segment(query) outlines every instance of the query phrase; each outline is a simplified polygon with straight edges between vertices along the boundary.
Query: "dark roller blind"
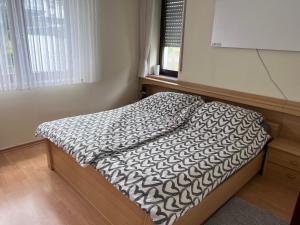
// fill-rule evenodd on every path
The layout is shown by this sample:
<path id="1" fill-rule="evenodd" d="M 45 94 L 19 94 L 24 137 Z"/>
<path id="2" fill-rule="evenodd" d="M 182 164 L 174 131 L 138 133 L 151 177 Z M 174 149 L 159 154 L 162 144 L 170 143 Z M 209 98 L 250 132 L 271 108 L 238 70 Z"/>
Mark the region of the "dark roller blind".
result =
<path id="1" fill-rule="evenodd" d="M 184 5 L 184 0 L 163 0 L 162 3 L 162 19 L 161 23 L 162 29 L 161 35 L 162 35 L 161 41 L 162 43 L 161 44 L 165 47 L 181 47 L 182 25 L 183 21 Z"/>

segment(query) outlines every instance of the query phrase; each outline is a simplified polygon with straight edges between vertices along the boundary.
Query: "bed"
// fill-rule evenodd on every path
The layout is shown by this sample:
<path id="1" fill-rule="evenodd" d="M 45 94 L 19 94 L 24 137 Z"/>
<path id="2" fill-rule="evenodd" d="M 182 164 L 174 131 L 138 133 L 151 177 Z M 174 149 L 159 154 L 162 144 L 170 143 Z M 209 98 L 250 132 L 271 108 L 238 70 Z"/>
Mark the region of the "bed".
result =
<path id="1" fill-rule="evenodd" d="M 231 123 L 238 121 L 244 126 L 253 127 L 249 121 L 261 120 L 260 115 L 237 107 L 233 107 L 221 102 L 204 103 L 196 97 L 189 104 L 188 111 L 186 107 L 179 108 L 180 116 L 173 120 L 168 118 L 158 122 L 155 114 L 151 114 L 157 102 L 150 106 L 149 119 L 144 122 L 143 129 L 147 126 L 147 131 L 143 133 L 142 137 L 148 137 L 148 140 L 141 140 L 141 136 L 137 135 L 130 136 L 130 145 L 123 144 L 120 148 L 120 143 L 114 143 L 110 146 L 105 141 L 105 149 L 110 149 L 100 156 L 87 154 L 87 158 L 68 149 L 61 139 L 50 134 L 42 136 L 49 139 L 47 144 L 48 148 L 48 158 L 49 168 L 53 170 L 63 178 L 97 209 L 102 216 L 110 223 L 114 225 L 144 225 L 161 224 L 190 225 L 202 223 L 254 176 L 261 170 L 264 156 L 261 145 L 265 144 L 270 137 L 260 134 L 265 130 L 255 125 L 249 135 L 244 135 L 244 128 L 239 125 L 240 136 L 233 132 L 231 138 L 244 139 L 237 145 L 227 144 L 232 153 L 215 149 L 218 143 L 228 144 L 218 140 L 213 143 L 214 149 L 209 145 L 216 136 L 207 135 L 207 127 L 212 131 L 218 134 L 224 129 L 230 129 L 231 126 L 225 128 L 221 126 L 218 130 L 216 125 L 212 124 L 220 114 L 216 110 L 220 108 L 231 117 L 236 114 L 235 119 L 230 119 Z M 135 167 L 136 163 L 135 159 L 143 155 L 143 162 L 151 163 L 159 155 L 158 161 L 167 157 L 166 153 L 154 152 L 153 155 L 150 151 L 168 143 L 170 147 L 174 143 L 180 147 L 164 151 L 170 154 L 169 158 L 176 162 L 176 157 L 186 153 L 183 158 L 193 166 L 197 165 L 191 159 L 204 157 L 207 151 L 209 155 L 203 161 L 207 158 L 214 160 L 210 163 L 215 166 L 202 171 L 192 172 L 205 178 L 196 178 L 201 194 L 191 189 L 183 198 L 183 191 L 178 191 L 180 198 L 172 197 L 176 195 L 168 190 L 166 200 L 180 199 L 180 203 L 185 205 L 184 210 L 178 207 L 179 202 L 166 203 L 165 199 L 156 203 L 148 202 L 142 191 L 147 190 L 147 197 L 150 191 L 154 190 L 153 183 L 140 189 L 132 191 L 136 185 L 126 184 L 123 178 L 125 174 L 126 181 L 133 171 L 162 174 L 163 168 L 154 171 L 150 165 L 151 171 Z M 174 190 L 179 188 L 165 188 L 169 182 L 161 182 L 164 178 L 158 177 L 156 181 L 155 189 Z M 221 175 L 211 183 L 209 175 L 215 169 Z M 54 130 L 61 135 L 69 132 L 57 132 L 57 127 L 64 121 L 60 121 L 53 126 L 44 130 Z M 229 171 L 220 171 L 218 166 L 223 165 L 227 159 Z M 194 182 L 189 184 L 189 180 L 185 177 L 180 181 L 187 181 L 186 189 L 196 187 Z M 251 135 L 255 144 L 250 147 L 241 146 L 248 142 Z M 148 125 L 154 121 L 162 126 L 158 128 Z M 117 146 L 119 150 L 111 156 L 109 152 Z M 150 198 L 154 200 L 162 195 L 153 193 Z M 223 155 L 225 161 L 221 163 L 216 155 Z M 68 135 L 68 143 L 74 144 L 72 136 Z M 194 170 L 204 168 L 209 164 L 204 164 L 199 167 L 195 166 Z M 235 151 L 235 147 L 249 149 L 244 151 Z M 78 122 L 70 120 L 70 129 Z M 174 112 L 168 111 L 170 118 L 175 118 Z M 134 114 L 134 119 L 139 118 L 139 114 Z M 216 124 L 225 119 L 220 116 L 221 120 L 217 120 Z M 201 136 L 201 144 L 198 145 L 199 136 Z M 179 161 L 174 164 L 184 166 Z M 123 135 L 128 136 L 126 128 Z M 172 126 L 172 130 L 164 129 Z M 210 115 L 214 120 L 207 119 Z M 143 144 L 135 145 L 136 141 Z M 181 137 L 186 140 L 180 142 Z M 146 177 L 157 178 L 151 175 Z M 194 111 L 201 106 L 199 111 Z M 145 118 L 145 113 L 140 115 Z M 205 118 L 205 122 L 199 122 Z M 139 130 L 135 126 L 133 130 Z M 123 142 L 122 137 L 117 136 Z M 198 149 L 202 149 L 199 155 Z M 146 155 L 152 154 L 150 158 Z M 175 108 L 170 105 L 170 109 Z M 118 121 L 122 116 L 118 116 Z M 186 123 L 187 118 L 191 118 Z M 129 124 L 133 123 L 129 119 Z M 162 123 L 167 121 L 167 125 Z M 193 126 L 198 128 L 193 130 Z M 196 149 L 194 154 L 192 149 Z M 143 179 L 143 184 L 147 182 Z M 161 207 L 152 207 L 158 205 Z M 219 137 L 221 141 L 223 137 Z"/>

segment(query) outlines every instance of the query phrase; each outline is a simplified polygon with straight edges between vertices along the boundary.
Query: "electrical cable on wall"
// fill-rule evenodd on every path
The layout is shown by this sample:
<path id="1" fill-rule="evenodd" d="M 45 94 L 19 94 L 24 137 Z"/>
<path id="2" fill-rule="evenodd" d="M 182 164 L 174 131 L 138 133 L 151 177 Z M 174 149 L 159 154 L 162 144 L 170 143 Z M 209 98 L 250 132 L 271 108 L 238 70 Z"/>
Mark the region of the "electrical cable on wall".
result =
<path id="1" fill-rule="evenodd" d="M 266 71 L 269 78 L 273 84 L 274 84 L 277 89 L 281 94 L 284 98 L 286 100 L 288 100 L 288 97 L 287 97 L 279 86 L 272 77 L 272 76 L 269 69 L 268 68 L 265 63 L 260 53 L 259 49 L 256 49 L 257 54 Z"/>

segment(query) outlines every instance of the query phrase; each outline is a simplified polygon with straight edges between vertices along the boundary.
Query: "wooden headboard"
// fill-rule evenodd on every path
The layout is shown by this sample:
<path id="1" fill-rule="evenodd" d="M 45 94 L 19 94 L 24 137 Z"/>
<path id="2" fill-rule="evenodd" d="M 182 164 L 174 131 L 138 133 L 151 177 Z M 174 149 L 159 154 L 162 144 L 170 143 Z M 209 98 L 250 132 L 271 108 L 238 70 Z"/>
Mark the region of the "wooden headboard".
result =
<path id="1" fill-rule="evenodd" d="M 149 76 L 145 78 L 141 78 L 142 91 L 146 96 L 163 91 L 174 91 L 200 95 L 207 101 L 213 101 L 215 100 L 225 102 L 254 110 L 260 112 L 265 118 L 271 128 L 273 137 L 278 137 L 278 136 L 290 139 L 296 141 L 300 141 L 300 103 L 262 96 L 247 93 L 225 89 L 187 82 L 170 79 L 166 79 L 162 77 L 153 76 Z"/>

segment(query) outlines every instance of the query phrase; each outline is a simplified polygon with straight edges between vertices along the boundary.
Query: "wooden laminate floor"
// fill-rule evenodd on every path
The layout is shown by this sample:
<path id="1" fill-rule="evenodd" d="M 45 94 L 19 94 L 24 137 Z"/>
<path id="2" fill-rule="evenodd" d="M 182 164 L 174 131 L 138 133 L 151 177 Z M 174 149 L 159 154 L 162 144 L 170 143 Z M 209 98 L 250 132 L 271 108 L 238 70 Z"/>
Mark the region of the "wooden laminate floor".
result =
<path id="1" fill-rule="evenodd" d="M 6 152 L 0 152 L 0 225 L 97 225 L 108 225 L 105 219 L 100 216 L 98 212 L 83 199 L 63 180 L 56 174 L 48 169 L 45 148 L 42 144 L 27 148 Z M 266 209 L 279 217 L 290 220 L 297 196 L 297 192 L 281 185 L 257 176 L 242 189 L 237 195 L 261 208 Z"/>

